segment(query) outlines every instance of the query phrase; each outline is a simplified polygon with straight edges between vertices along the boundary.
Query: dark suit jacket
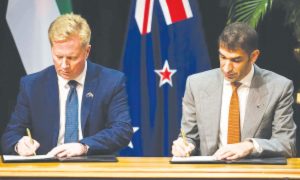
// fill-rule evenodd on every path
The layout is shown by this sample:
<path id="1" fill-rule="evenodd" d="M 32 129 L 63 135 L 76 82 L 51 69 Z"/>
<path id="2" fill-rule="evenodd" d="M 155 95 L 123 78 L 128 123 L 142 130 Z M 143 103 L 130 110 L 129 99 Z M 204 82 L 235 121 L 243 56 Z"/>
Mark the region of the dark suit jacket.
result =
<path id="1" fill-rule="evenodd" d="M 254 64 L 254 75 L 252 79 L 247 102 L 244 123 L 241 133 L 242 142 L 248 138 L 254 138 L 263 151 L 258 156 L 282 156 L 291 157 L 296 155 L 296 126 L 293 119 L 293 111 L 292 107 L 293 101 L 293 85 L 291 81 L 284 77 L 269 71 L 260 68 Z M 182 127 L 189 141 L 195 145 L 201 155 L 213 155 L 218 149 L 219 134 L 221 110 L 222 99 L 223 81 L 224 77 L 219 68 L 216 69 L 192 75 L 187 78 L 186 89 L 183 101 L 183 108 Z"/>
<path id="2" fill-rule="evenodd" d="M 94 64 L 88 61 L 87 66 L 87 70 L 83 93 L 81 109 L 81 125 L 83 133 L 83 139 L 79 141 L 90 146 L 88 154 L 100 154 L 113 153 L 128 145 L 132 135 L 132 128 L 130 123 L 131 122 L 127 100 L 127 94 L 125 88 L 125 79 L 123 74 L 115 70 L 109 69 L 99 65 Z M 60 118 L 59 107 L 59 98 L 58 81 L 56 72 L 54 66 L 50 66 L 43 71 L 26 76 L 21 79 L 20 86 L 20 91 L 18 97 L 16 106 L 2 138 L 2 146 L 4 154 L 14 154 L 14 145 L 26 134 L 25 129 L 30 127 L 32 137 L 40 143 L 40 147 L 37 151 L 37 154 L 45 154 L 57 145 Z"/>

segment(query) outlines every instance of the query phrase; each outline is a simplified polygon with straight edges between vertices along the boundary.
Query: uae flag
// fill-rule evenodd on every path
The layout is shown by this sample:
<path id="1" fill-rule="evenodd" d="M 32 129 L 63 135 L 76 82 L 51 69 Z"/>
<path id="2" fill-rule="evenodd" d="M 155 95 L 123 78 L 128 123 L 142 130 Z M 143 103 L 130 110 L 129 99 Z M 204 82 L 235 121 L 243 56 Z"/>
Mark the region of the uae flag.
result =
<path id="1" fill-rule="evenodd" d="M 52 64 L 50 45 L 48 38 L 48 28 L 52 21 L 62 13 L 67 12 L 71 10 L 70 2 L 66 1 L 56 0 L 58 1 L 48 0 L 9 0 L 7 5 L 6 20 L 11 33 L 13 38 L 27 75 L 41 70 L 47 67 Z"/>
<path id="2" fill-rule="evenodd" d="M 1 56 L 0 65 L 0 127 L 0 135 L 1 135 L 6 125 L 14 105 L 19 86 L 19 80 L 21 76 L 39 71 L 53 64 L 52 59 L 50 45 L 48 38 L 48 27 L 53 20 L 61 14 L 68 12 L 72 12 L 71 0 L 1 0 L 0 7 L 0 33 L 1 37 L 0 44 L 0 52 Z"/>

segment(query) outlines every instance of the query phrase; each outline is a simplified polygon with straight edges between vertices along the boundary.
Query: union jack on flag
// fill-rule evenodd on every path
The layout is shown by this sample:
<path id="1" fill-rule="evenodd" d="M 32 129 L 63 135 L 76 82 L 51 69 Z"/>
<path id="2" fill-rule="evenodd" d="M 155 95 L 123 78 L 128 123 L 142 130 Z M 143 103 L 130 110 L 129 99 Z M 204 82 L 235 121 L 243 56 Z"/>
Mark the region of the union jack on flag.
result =
<path id="1" fill-rule="evenodd" d="M 187 0 L 159 0 L 159 3 L 161 7 L 163 14 L 165 20 L 167 25 L 190 18 L 193 16 L 192 13 L 189 1 Z M 135 13 L 135 18 L 137 22 L 137 24 L 141 34 L 145 35 L 151 31 L 152 20 L 154 0 L 139 0 L 136 2 Z"/>

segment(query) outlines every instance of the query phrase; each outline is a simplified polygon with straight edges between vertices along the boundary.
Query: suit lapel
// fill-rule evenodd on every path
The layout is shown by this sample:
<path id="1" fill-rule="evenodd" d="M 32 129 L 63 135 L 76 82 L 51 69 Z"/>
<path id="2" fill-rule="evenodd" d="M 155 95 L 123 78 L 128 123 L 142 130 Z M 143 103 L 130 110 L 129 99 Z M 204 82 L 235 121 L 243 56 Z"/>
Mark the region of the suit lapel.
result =
<path id="1" fill-rule="evenodd" d="M 48 76 L 48 81 L 45 82 L 45 87 L 47 94 L 48 97 L 47 106 L 50 113 L 48 113 L 49 116 L 44 118 L 50 119 L 48 120 L 51 121 L 53 126 L 51 132 L 53 132 L 52 142 L 52 146 L 55 147 L 57 144 L 58 136 L 59 132 L 60 120 L 59 99 L 59 95 L 58 84 L 57 75 L 55 70 L 54 67 L 50 69 Z"/>
<path id="2" fill-rule="evenodd" d="M 217 79 L 215 82 L 211 82 L 202 96 L 206 96 L 204 97 L 200 97 L 202 102 L 201 113 L 202 113 L 201 117 L 203 118 L 205 122 L 204 125 L 204 129 L 206 140 L 208 154 L 212 154 L 216 151 L 218 147 L 219 138 L 220 115 L 221 111 L 222 93 L 223 87 L 223 78 L 219 70 L 218 72 Z"/>
<path id="3" fill-rule="evenodd" d="M 95 89 L 97 85 L 97 78 L 94 77 L 98 74 L 97 73 L 95 69 L 89 61 L 87 63 L 87 71 L 86 76 L 83 93 L 82 97 L 81 114 L 81 125 L 83 136 L 84 134 L 85 126 L 91 107 L 94 97 L 95 93 Z"/>
<path id="4" fill-rule="evenodd" d="M 241 138 L 242 141 L 247 138 L 253 138 L 255 134 L 257 129 L 261 122 L 266 106 L 268 95 L 267 97 L 268 92 L 261 74 L 261 69 L 256 66 L 254 66 L 255 70 L 253 79 L 252 80 L 249 92 L 246 108 L 247 108 L 245 113 L 244 124 L 242 129 Z"/>

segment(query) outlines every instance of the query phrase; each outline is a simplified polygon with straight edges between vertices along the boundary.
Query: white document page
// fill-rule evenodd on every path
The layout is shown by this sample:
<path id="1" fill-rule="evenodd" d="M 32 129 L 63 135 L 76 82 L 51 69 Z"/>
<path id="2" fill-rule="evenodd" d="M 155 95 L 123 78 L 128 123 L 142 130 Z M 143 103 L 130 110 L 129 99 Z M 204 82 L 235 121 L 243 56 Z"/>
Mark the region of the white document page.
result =
<path id="1" fill-rule="evenodd" d="M 54 156 L 48 155 L 41 155 L 31 156 L 27 156 L 11 155 L 3 155 L 3 160 L 6 161 L 19 161 L 34 160 L 45 159 L 49 159 L 54 158 Z"/>
<path id="2" fill-rule="evenodd" d="M 171 162 L 200 162 L 215 161 L 217 160 L 215 156 L 197 156 L 181 157 L 177 157 L 173 156 Z"/>

